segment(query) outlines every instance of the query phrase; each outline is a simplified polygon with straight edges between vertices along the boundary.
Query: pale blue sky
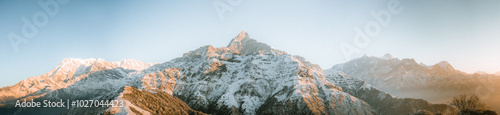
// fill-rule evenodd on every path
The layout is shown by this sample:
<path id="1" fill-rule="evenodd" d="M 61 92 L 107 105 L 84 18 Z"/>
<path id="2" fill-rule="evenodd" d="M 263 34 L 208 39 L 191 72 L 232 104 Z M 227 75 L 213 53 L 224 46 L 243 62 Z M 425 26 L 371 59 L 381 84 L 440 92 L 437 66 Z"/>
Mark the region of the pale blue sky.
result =
<path id="1" fill-rule="evenodd" d="M 245 30 L 255 39 L 292 54 L 302 56 L 312 62 L 320 65 L 323 69 L 327 69 L 336 64 L 347 61 L 341 51 L 339 45 L 343 42 L 352 45 L 355 34 L 353 28 L 358 27 L 363 28 L 367 22 L 374 20 L 370 12 L 387 9 L 387 0 L 316 1 L 282 0 L 265 1 L 245 0 L 233 6 L 228 4 L 226 0 L 206 0 L 198 2 L 175 1 L 89 0 L 74 0 L 60 6 L 55 16 L 49 18 L 47 25 L 38 28 L 38 33 L 25 44 L 19 45 L 19 51 L 15 52 L 7 36 L 9 32 L 20 34 L 23 23 L 22 18 L 25 17 L 30 20 L 36 12 L 43 11 L 36 1 L 28 0 L 0 0 L 0 37 L 0 61 L 0 87 L 14 84 L 31 76 L 37 76 L 48 72 L 58 65 L 64 58 L 102 58 L 108 61 L 119 61 L 123 59 L 134 59 L 145 62 L 165 62 L 204 45 L 213 45 L 217 47 L 225 47 L 241 30 Z M 400 14 L 392 15 L 392 20 L 387 27 L 382 27 L 379 35 L 373 37 L 367 47 L 361 49 L 362 53 L 352 56 L 356 57 L 365 54 L 380 56 L 389 53 L 398 58 L 413 58 L 417 61 L 427 64 L 433 64 L 443 60 L 449 61 L 455 68 L 466 72 L 485 71 L 491 73 L 500 71 L 500 1 L 494 0 L 473 1 L 457 0 L 445 0 L 441 1 L 427 0 L 401 0 L 401 5 L 404 9 Z M 233 9 L 224 13 L 224 20 L 220 20 L 213 5 L 215 1 L 229 5 Z"/>

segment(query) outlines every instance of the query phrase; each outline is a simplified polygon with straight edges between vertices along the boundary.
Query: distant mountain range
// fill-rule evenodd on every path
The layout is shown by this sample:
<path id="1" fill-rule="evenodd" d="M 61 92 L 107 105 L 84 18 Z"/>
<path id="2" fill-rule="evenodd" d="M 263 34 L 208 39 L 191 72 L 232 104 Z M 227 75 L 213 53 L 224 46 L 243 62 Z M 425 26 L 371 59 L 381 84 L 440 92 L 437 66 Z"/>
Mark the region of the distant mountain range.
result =
<path id="1" fill-rule="evenodd" d="M 394 58 L 389 54 L 387 54 L 382 57 L 364 56 L 341 64 L 340 63 L 325 71 L 341 71 L 352 77 L 360 79 L 382 90 L 399 97 L 419 98 L 428 100 L 434 103 L 448 103 L 451 97 L 463 94 L 477 95 L 487 100 L 486 104 L 498 111 L 500 111 L 500 100 L 495 100 L 500 98 L 500 93 L 495 90 L 500 89 L 498 82 L 500 82 L 500 76 L 499 76 L 493 74 L 481 73 L 470 74 L 454 69 L 446 60 L 430 66 L 420 63 L 416 63 L 414 59 L 400 59 Z"/>
<path id="2" fill-rule="evenodd" d="M 486 75 L 491 74 L 483 71 L 478 71 L 473 74 L 475 74 Z M 497 73 L 494 73 L 491 75 L 500 76 L 500 72 L 495 72 Z"/>
<path id="3" fill-rule="evenodd" d="M 289 54 L 284 51 L 278 50 L 253 39 L 244 30 L 232 39 L 227 47 L 215 47 L 208 45 L 186 53 L 181 57 L 162 63 L 144 63 L 133 60 L 124 60 L 120 62 L 107 62 L 102 59 L 66 59 L 53 70 L 40 76 L 31 77 L 12 86 L 0 88 L 0 112 L 10 114 L 108 114 L 163 114 L 167 113 L 184 114 L 330 114 L 362 114 L 366 115 L 377 114 L 407 114 L 420 110 L 426 110 L 435 113 L 454 113 L 456 109 L 446 104 L 432 104 L 423 99 L 405 98 L 400 98 L 389 93 L 409 89 L 425 89 L 437 87 L 437 90 L 461 90 L 469 88 L 468 86 L 454 86 L 467 84 L 473 87 L 481 84 L 474 82 L 454 82 L 455 78 L 472 79 L 471 77 L 483 77 L 466 74 L 456 70 L 450 65 L 445 62 L 431 66 L 416 64 L 414 60 L 408 59 L 399 60 L 387 55 L 382 58 L 365 56 L 333 67 L 325 71 L 317 65 L 307 61 L 302 57 Z M 18 99 L 35 99 L 35 101 L 62 99 L 79 100 L 83 99 L 102 100 L 121 100 L 125 102 L 124 107 L 76 108 L 17 108 L 12 105 Z"/>

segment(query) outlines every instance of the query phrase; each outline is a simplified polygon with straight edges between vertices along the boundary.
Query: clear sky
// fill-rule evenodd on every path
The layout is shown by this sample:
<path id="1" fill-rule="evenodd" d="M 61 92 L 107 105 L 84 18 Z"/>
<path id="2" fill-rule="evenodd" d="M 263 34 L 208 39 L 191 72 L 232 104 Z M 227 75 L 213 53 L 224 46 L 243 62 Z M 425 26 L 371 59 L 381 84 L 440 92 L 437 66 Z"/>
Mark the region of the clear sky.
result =
<path id="1" fill-rule="evenodd" d="M 336 64 L 348 61 L 339 46 L 343 43 L 355 46 L 353 41 L 356 34 L 354 28 L 363 28 L 371 21 L 375 20 L 371 12 L 376 12 L 388 9 L 386 0 L 347 0 L 343 1 L 335 0 L 324 1 L 296 0 L 243 0 L 239 3 L 230 3 L 226 0 L 203 0 L 198 2 L 178 1 L 88 0 L 73 0 L 65 4 L 60 4 L 56 13 L 47 14 L 36 0 L 0 0 L 0 77 L 0 87 L 11 85 L 32 76 L 37 76 L 48 72 L 58 65 L 64 58 L 102 58 L 108 61 L 119 61 L 123 59 L 134 59 L 145 62 L 165 62 L 180 56 L 184 53 L 209 44 L 218 47 L 225 47 L 233 37 L 243 30 L 247 31 L 252 38 L 294 55 L 299 55 L 314 63 L 319 64 L 323 69 L 327 69 Z M 363 48 L 359 48 L 360 52 L 350 57 L 358 57 L 364 54 L 379 56 L 389 53 L 398 58 L 413 58 L 418 62 L 422 62 L 429 65 L 445 60 L 452 64 L 455 68 L 467 72 L 484 71 L 490 73 L 500 72 L 500 6 L 500 1 L 496 0 L 467 1 L 463 0 L 400 0 L 400 6 L 404 9 L 398 14 L 393 14 L 387 26 L 381 26 L 379 34 L 370 38 L 370 42 Z M 34 16 L 37 17 L 39 26 L 35 25 L 38 31 L 27 39 L 27 43 L 19 45 L 19 51 L 15 51 L 8 36 L 10 32 L 23 36 L 22 30 L 25 24 L 23 18 L 32 21 Z M 214 5 L 220 8 L 232 10 L 218 13 Z M 43 13 L 46 17 L 47 22 L 43 22 Z"/>

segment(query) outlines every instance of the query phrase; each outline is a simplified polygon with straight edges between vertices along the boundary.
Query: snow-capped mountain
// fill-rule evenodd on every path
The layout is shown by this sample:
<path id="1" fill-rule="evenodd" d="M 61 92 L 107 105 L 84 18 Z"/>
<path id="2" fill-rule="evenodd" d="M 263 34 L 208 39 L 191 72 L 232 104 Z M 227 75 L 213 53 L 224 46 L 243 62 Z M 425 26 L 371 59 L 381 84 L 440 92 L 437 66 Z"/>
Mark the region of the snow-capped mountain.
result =
<path id="1" fill-rule="evenodd" d="M 429 100 L 439 103 L 446 103 L 446 100 L 454 96 L 462 94 L 477 94 L 478 89 L 482 91 L 481 93 L 494 91 L 494 83 L 497 78 L 489 74 L 485 75 L 481 74 L 470 74 L 454 69 L 448 62 L 443 61 L 431 66 L 420 63 L 419 65 L 414 59 L 400 59 L 394 58 L 389 54 L 382 57 L 364 56 L 347 62 L 342 64 L 338 64 L 325 71 L 341 71 L 352 77 L 365 81 L 382 90 L 399 97 L 404 97 L 421 98 Z"/>
<path id="2" fill-rule="evenodd" d="M 309 114 L 313 113 L 324 114 L 372 114 L 371 107 L 361 100 L 344 92 L 333 84 L 327 81 L 323 76 L 323 71 L 319 66 L 306 61 L 301 57 L 288 54 L 285 52 L 274 49 L 267 45 L 250 38 L 247 33 L 243 31 L 238 36 L 233 39 L 227 47 L 216 48 L 212 46 L 205 46 L 185 54 L 181 57 L 165 63 L 156 65 L 146 71 L 155 71 L 155 73 L 146 74 L 143 78 L 144 84 L 142 88 L 154 91 L 159 89 L 169 92 L 183 100 L 189 105 L 196 110 L 208 113 L 218 113 L 267 114 L 292 113 L 299 114 Z"/>
<path id="3" fill-rule="evenodd" d="M 22 114 L 28 114 L 33 111 L 51 114 L 63 113 L 68 114 L 108 114 L 132 114 L 141 113 L 160 114 L 164 109 L 172 110 L 172 108 L 162 108 L 148 103 L 154 103 L 167 106 L 172 105 L 184 109 L 181 113 L 214 114 L 360 114 L 368 115 L 388 113 L 383 111 L 391 109 L 403 109 L 392 113 L 397 114 L 405 114 L 412 111 L 424 109 L 436 112 L 444 112 L 443 106 L 428 104 L 425 100 L 405 99 L 396 98 L 372 86 L 366 82 L 349 78 L 345 75 L 336 74 L 332 71 L 325 73 L 318 65 L 310 63 L 300 56 L 292 55 L 280 50 L 274 49 L 267 45 L 250 38 L 246 32 L 242 31 L 225 47 L 204 46 L 184 54 L 183 56 L 164 63 L 154 64 L 146 63 L 130 60 L 126 60 L 119 62 L 107 62 L 101 59 L 66 59 L 60 65 L 50 72 L 41 76 L 32 77 L 13 86 L 0 89 L 0 98 L 3 103 L 11 104 L 13 100 L 25 98 L 32 98 L 36 100 L 51 99 L 64 99 L 123 100 L 127 103 L 125 107 L 107 108 L 55 108 L 49 111 L 45 108 L 14 108 L 0 109 L 2 112 Z M 169 103 L 157 97 L 162 97 L 174 101 L 178 98 L 186 103 Z M 134 99 L 129 96 L 143 96 L 149 100 Z M 369 97 L 376 94 L 377 98 Z"/>
<path id="4" fill-rule="evenodd" d="M 120 68 L 124 70 L 131 71 L 140 71 L 154 64 L 152 63 L 144 63 L 134 60 L 123 60 L 119 62 L 107 62 L 102 59 L 92 59 L 94 58 L 84 60 L 80 59 L 73 59 L 69 58 L 64 60 L 55 68 L 51 71 L 47 73 L 40 76 L 31 77 L 18 83 L 13 86 L 1 88 L 0 91 L 0 103 L 10 100 L 20 98 L 35 97 L 39 97 L 44 95 L 49 92 L 59 89 L 67 88 L 68 86 L 72 85 L 93 73 L 113 69 Z"/>
<path id="5" fill-rule="evenodd" d="M 360 80 L 357 78 L 350 77 L 344 73 L 339 71 L 328 71 L 324 74 L 329 81 L 342 88 L 344 92 L 346 92 L 363 100 L 372 106 L 376 111 L 376 113 L 384 115 L 399 115 L 406 114 L 414 112 L 418 110 L 425 110 L 434 113 L 438 114 L 438 113 L 447 115 L 455 113 L 458 111 L 455 108 L 445 104 L 432 104 L 426 101 L 421 99 L 405 98 L 399 98 L 390 94 L 386 93 L 364 81 Z"/>

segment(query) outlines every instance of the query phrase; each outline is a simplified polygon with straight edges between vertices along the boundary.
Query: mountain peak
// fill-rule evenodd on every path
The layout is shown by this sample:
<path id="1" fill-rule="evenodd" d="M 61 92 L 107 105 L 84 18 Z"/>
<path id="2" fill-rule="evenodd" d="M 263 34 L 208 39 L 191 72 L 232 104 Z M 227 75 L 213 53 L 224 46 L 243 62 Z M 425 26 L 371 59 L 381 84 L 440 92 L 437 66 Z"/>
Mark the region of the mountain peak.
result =
<path id="1" fill-rule="evenodd" d="M 453 73 L 455 71 L 456 71 L 451 64 L 450 64 L 446 61 L 442 61 L 436 64 L 432 67 L 432 70 L 437 71 L 442 71 L 440 72 L 447 71 L 449 76 L 450 73 Z"/>
<path id="2" fill-rule="evenodd" d="M 56 69 L 58 68 L 75 71 L 82 66 L 84 67 L 95 66 L 97 70 L 104 69 L 109 69 L 119 67 L 121 67 L 125 69 L 142 70 L 147 68 L 157 63 L 143 63 L 143 62 L 131 59 L 125 59 L 118 62 L 108 62 L 105 60 L 101 58 L 90 58 L 86 59 L 72 58 L 65 58 Z M 63 72 L 68 72 L 66 71 L 60 71 Z"/>
<path id="3" fill-rule="evenodd" d="M 473 74 L 485 75 L 488 75 L 489 73 L 482 71 L 478 71 Z"/>
<path id="4" fill-rule="evenodd" d="M 444 61 L 442 61 L 436 64 L 438 65 L 445 68 L 449 66 L 450 66 L 452 65 L 448 63 L 450 62 Z"/>
<path id="5" fill-rule="evenodd" d="M 224 54 L 231 53 L 240 55 L 244 55 L 251 54 L 257 52 L 266 52 L 274 54 L 281 55 L 286 54 L 286 52 L 274 49 L 270 46 L 264 43 L 259 42 L 254 39 L 250 38 L 250 37 L 247 32 L 243 30 L 243 31 L 239 33 L 236 37 L 234 37 L 228 45 L 227 47 L 222 47 L 216 48 L 210 45 L 205 46 L 189 52 L 184 54 L 183 56 L 208 56 L 206 57 L 220 56 Z"/>
<path id="6" fill-rule="evenodd" d="M 383 59 L 388 59 L 386 60 L 390 59 L 393 59 L 393 56 L 390 54 L 389 53 L 385 54 L 382 58 Z"/>
<path id="7" fill-rule="evenodd" d="M 92 58 L 85 59 L 75 58 L 65 58 L 65 60 L 64 58 L 62 62 L 65 63 L 72 62 L 85 61 L 90 60 L 94 60 L 94 61 L 98 59 Z"/>
<path id="8" fill-rule="evenodd" d="M 68 65 L 80 65 L 80 64 L 84 65 L 88 65 L 98 61 L 100 62 L 104 61 L 105 63 L 105 60 L 100 58 L 97 59 L 93 58 L 84 59 L 74 58 L 65 58 L 67 59 L 63 59 L 63 60 L 60 64 L 61 66 Z"/>
<path id="9" fill-rule="evenodd" d="M 237 35 L 243 37 L 243 38 L 247 38 L 248 37 L 249 39 L 248 33 L 244 30 L 243 30 Z"/>
<path id="10" fill-rule="evenodd" d="M 253 39 L 251 39 L 247 32 L 243 30 L 243 31 L 238 34 L 237 36 L 232 39 L 230 43 L 227 47 L 228 48 L 234 53 L 236 53 L 244 55 L 252 53 L 259 51 L 271 51 L 272 49 L 270 46 L 264 43 L 259 42 Z"/>
<path id="11" fill-rule="evenodd" d="M 228 44 L 227 48 L 228 46 L 228 48 L 234 45 L 238 45 L 251 39 L 247 32 L 243 30 L 238 34 L 238 35 L 231 40 L 230 44 Z"/>

